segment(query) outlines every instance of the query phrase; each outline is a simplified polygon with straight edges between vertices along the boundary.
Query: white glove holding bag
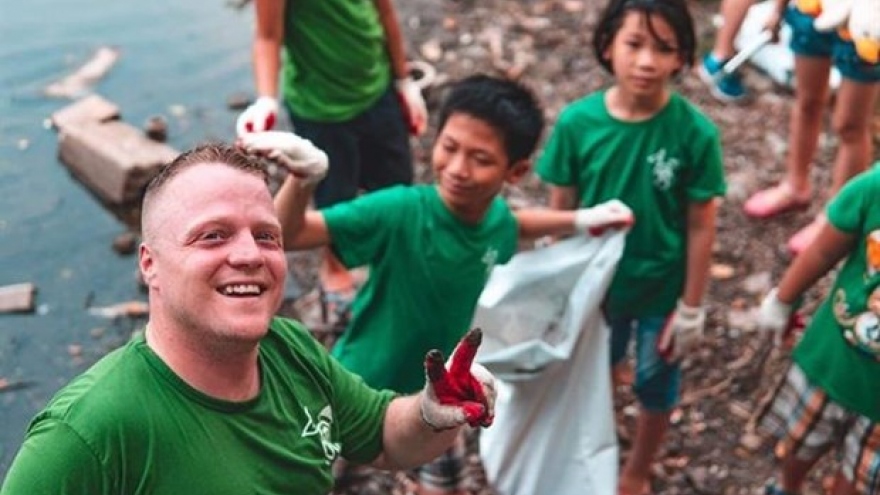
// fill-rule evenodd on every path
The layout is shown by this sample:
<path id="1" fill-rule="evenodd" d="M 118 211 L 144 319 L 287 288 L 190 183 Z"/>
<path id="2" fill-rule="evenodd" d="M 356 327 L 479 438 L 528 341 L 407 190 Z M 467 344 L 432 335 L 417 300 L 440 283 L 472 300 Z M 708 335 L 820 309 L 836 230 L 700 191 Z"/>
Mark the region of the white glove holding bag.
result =
<path id="1" fill-rule="evenodd" d="M 262 155 L 279 163 L 305 185 L 313 185 L 318 183 L 326 176 L 328 168 L 328 158 L 325 152 L 315 146 L 310 141 L 290 132 L 274 131 L 248 133 L 240 137 L 239 143 L 247 152 Z"/>
<path id="2" fill-rule="evenodd" d="M 584 208 L 576 210 L 575 219 L 575 230 L 579 233 L 588 233 L 594 236 L 600 236 L 608 229 L 624 229 L 630 227 L 635 221 L 632 211 L 628 206 L 619 200 L 613 199 L 589 208 Z"/>
<path id="3" fill-rule="evenodd" d="M 239 116 L 236 122 L 236 132 L 238 137 L 242 137 L 247 134 L 252 133 L 256 133 L 271 130 L 276 122 L 279 109 L 278 101 L 274 97 L 262 96 L 244 110 Z"/>

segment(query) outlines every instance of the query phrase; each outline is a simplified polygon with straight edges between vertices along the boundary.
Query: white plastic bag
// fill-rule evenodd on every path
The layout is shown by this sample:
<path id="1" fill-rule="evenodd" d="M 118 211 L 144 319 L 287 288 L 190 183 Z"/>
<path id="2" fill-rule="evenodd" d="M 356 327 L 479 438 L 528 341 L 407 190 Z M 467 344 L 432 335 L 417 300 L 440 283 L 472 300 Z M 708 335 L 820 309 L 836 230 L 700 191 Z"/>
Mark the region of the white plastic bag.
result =
<path id="1" fill-rule="evenodd" d="M 575 236 L 547 247 L 517 254 L 506 264 L 495 267 L 486 286 L 481 294 L 472 326 L 483 329 L 483 340 L 477 359 L 498 378 L 511 381 L 533 378 L 548 365 L 564 361 L 570 357 L 581 328 L 589 313 L 598 310 L 623 249 L 625 233 L 613 232 L 600 237 Z"/>
<path id="2" fill-rule="evenodd" d="M 490 482 L 501 495 L 614 495 L 617 487 L 618 451 L 611 394 L 609 331 L 599 308 L 623 249 L 624 233 L 611 233 L 599 238 L 579 237 L 560 242 L 548 248 L 518 254 L 508 264 L 495 269 L 481 298 L 475 321 L 484 331 L 484 341 L 477 359 L 499 376 L 495 422 L 480 433 L 480 453 Z"/>

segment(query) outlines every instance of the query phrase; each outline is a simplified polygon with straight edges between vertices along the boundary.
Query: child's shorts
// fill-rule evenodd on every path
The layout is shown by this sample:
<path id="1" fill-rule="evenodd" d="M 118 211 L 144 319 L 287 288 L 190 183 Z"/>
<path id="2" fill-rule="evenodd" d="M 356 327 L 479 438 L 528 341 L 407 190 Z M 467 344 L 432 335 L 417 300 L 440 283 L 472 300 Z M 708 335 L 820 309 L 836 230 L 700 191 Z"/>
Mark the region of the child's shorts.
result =
<path id="1" fill-rule="evenodd" d="M 778 438 L 775 453 L 778 458 L 794 457 L 805 461 L 814 460 L 836 447 L 840 463 L 840 469 L 849 481 L 854 483 L 857 493 L 880 493 L 880 425 L 863 416 L 851 413 L 830 399 L 823 390 L 810 384 L 805 374 L 796 364 L 792 364 L 788 372 L 769 400 L 763 404 L 758 419 L 760 429 Z"/>
<path id="2" fill-rule="evenodd" d="M 678 404 L 681 380 L 681 372 L 679 363 L 669 363 L 661 357 L 656 348 L 657 339 L 666 321 L 666 317 L 653 317 L 636 319 L 625 317 L 607 319 L 611 330 L 611 364 L 615 365 L 622 361 L 626 356 L 630 341 L 634 332 L 636 339 L 636 373 L 633 390 L 641 405 L 647 410 L 655 412 L 663 412 L 670 411 Z"/>
<path id="3" fill-rule="evenodd" d="M 871 83 L 880 81 L 880 64 L 870 64 L 860 59 L 852 42 L 843 40 L 836 31 L 824 32 L 816 31 L 813 25 L 814 18 L 798 10 L 794 5 L 790 5 L 785 12 L 785 20 L 791 28 L 792 32 L 790 48 L 798 56 L 812 57 L 831 58 L 833 64 L 844 78 L 863 83 Z"/>
<path id="4" fill-rule="evenodd" d="M 465 448 L 462 435 L 459 435 L 452 447 L 436 459 L 416 469 L 415 472 L 421 486 L 438 491 L 453 492 L 458 490 L 462 479 L 465 457 Z"/>

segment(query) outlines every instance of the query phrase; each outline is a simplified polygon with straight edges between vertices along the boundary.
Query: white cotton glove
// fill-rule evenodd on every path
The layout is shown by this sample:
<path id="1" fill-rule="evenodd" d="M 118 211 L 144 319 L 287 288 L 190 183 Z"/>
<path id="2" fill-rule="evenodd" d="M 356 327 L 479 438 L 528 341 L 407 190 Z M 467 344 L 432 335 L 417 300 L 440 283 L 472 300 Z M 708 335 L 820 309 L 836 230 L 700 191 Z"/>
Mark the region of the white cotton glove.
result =
<path id="1" fill-rule="evenodd" d="M 799 314 L 795 311 L 797 305 L 784 303 L 777 298 L 777 289 L 773 288 L 767 294 L 760 305 L 757 320 L 758 328 L 766 332 L 772 332 L 775 346 L 783 343 L 788 335 L 796 329 L 803 328 L 804 324 L 803 320 Z"/>
<path id="2" fill-rule="evenodd" d="M 679 300 L 676 309 L 668 318 L 665 325 L 658 338 L 657 348 L 662 357 L 669 362 L 677 362 L 687 354 L 699 343 L 703 336 L 705 323 L 705 309 L 701 307 L 692 307 Z"/>
<path id="3" fill-rule="evenodd" d="M 236 133 L 239 138 L 249 133 L 261 132 L 271 130 L 276 122 L 279 109 L 278 101 L 274 97 L 261 96 L 241 113 L 236 122 Z"/>
<path id="4" fill-rule="evenodd" d="M 435 431 L 442 431 L 468 424 L 472 426 L 490 426 L 494 418 L 494 406 L 496 394 L 495 379 L 487 369 L 473 361 L 482 339 L 481 329 L 472 329 L 464 336 L 455 349 L 448 365 L 444 365 L 442 353 L 436 349 L 428 352 L 425 359 L 426 385 L 420 397 L 421 416 L 424 422 Z"/>
<path id="5" fill-rule="evenodd" d="M 313 145 L 310 141 L 290 132 L 274 131 L 247 133 L 239 138 L 239 145 L 248 152 L 268 157 L 283 166 L 304 185 L 313 185 L 318 183 L 326 176 L 328 168 L 328 158 L 325 152 Z"/>
<path id="6" fill-rule="evenodd" d="M 416 136 L 420 135 L 426 130 L 428 117 L 426 104 L 420 89 L 410 77 L 395 80 L 395 88 L 406 118 L 410 133 Z"/>
<path id="7" fill-rule="evenodd" d="M 589 208 L 583 208 L 576 211 L 574 223 L 575 231 L 579 233 L 588 233 L 594 236 L 600 236 L 608 229 L 614 229 L 629 228 L 634 222 L 634 217 L 632 212 L 629 207 L 617 199 L 613 199 Z"/>

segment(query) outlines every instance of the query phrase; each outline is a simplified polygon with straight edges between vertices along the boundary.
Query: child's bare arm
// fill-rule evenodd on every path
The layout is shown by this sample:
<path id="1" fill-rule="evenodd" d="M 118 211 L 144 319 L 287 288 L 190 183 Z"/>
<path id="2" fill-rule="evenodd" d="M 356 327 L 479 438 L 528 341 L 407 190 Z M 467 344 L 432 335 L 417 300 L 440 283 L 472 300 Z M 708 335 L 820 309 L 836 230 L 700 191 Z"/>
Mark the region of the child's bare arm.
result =
<path id="1" fill-rule="evenodd" d="M 330 244 L 331 238 L 323 215 L 320 211 L 308 210 L 308 206 L 314 189 L 314 185 L 303 185 L 294 176 L 289 176 L 282 185 L 274 199 L 275 206 L 282 229 L 284 249 L 289 250 L 309 249 Z"/>
<path id="2" fill-rule="evenodd" d="M 592 207 L 573 210 L 561 210 L 541 208 L 522 209 L 514 212 L 519 226 L 520 236 L 527 239 L 533 239 L 545 236 L 565 236 L 577 233 L 582 233 L 598 236 L 608 229 L 627 228 L 634 222 L 632 211 L 624 204 L 618 200 L 611 200 Z"/>
<path id="3" fill-rule="evenodd" d="M 284 246 L 286 250 L 307 249 L 330 243 L 329 232 L 322 214 L 318 212 L 306 212 L 316 185 L 326 176 L 329 165 L 326 153 L 314 146 L 310 141 L 290 132 L 267 131 L 247 134 L 240 137 L 238 144 L 249 153 L 269 158 L 286 169 L 289 174 L 274 198 L 275 207 L 281 224 Z"/>
<path id="4" fill-rule="evenodd" d="M 688 208 L 687 235 L 687 253 L 685 286 L 681 298 L 682 302 L 691 307 L 700 307 L 707 284 L 712 248 L 715 239 L 716 225 L 717 199 L 704 202 L 691 202 Z"/>
<path id="5" fill-rule="evenodd" d="M 785 272 L 777 288 L 776 296 L 781 303 L 790 304 L 797 300 L 803 293 L 853 250 L 856 236 L 843 232 L 826 222 L 816 239 L 806 250 L 796 257 L 794 261 Z"/>

